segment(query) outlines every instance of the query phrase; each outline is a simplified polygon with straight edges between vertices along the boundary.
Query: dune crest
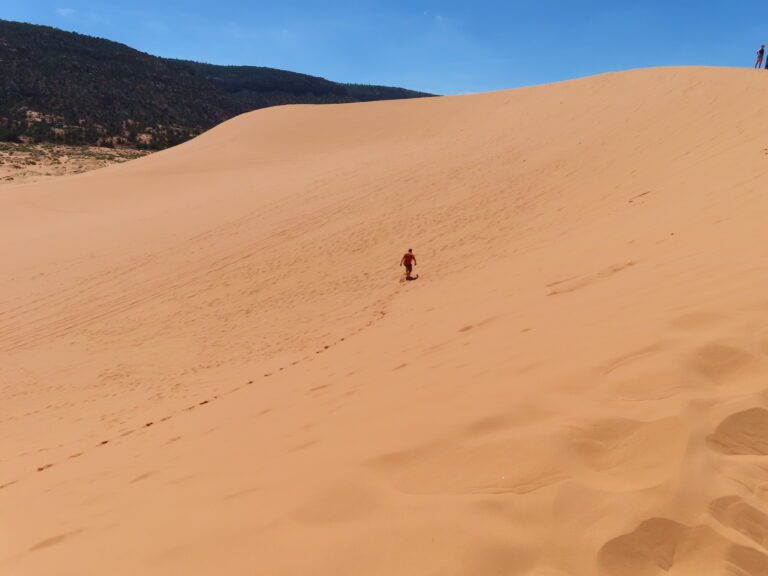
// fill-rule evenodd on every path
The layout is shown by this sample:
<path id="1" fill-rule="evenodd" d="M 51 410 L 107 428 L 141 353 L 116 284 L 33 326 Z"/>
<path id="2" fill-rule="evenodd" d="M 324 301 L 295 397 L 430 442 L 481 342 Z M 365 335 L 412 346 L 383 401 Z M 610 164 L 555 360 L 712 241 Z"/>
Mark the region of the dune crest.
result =
<path id="1" fill-rule="evenodd" d="M 751 70 L 671 68 L 635 71 L 519 90 L 468 96 L 321 107 L 294 106 L 264 110 L 235 119 L 184 145 L 118 167 L 42 183 L 4 186 L 0 196 L 0 572 L 11 574 L 260 574 L 616 576 L 768 574 L 768 246 L 765 222 L 768 211 L 768 107 L 763 74 Z M 398 260 L 408 246 L 418 255 L 419 282 L 399 282 Z"/>

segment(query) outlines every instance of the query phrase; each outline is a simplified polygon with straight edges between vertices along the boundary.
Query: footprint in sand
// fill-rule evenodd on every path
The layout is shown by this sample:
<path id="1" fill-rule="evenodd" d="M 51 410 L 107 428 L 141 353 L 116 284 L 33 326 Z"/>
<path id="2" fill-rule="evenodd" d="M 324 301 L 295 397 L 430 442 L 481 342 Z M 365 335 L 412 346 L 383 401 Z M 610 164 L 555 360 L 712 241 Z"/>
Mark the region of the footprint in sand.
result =
<path id="1" fill-rule="evenodd" d="M 666 572 L 670 570 L 674 564 L 676 547 L 689 528 L 684 525 L 666 518 L 654 518 L 642 522 L 635 530 L 630 533 L 619 536 L 607 542 L 600 550 L 598 556 L 599 563 L 604 573 L 608 575 L 623 576 L 638 576 L 646 574 L 655 574 L 662 570 Z"/>
<path id="2" fill-rule="evenodd" d="M 628 262 L 620 263 L 610 266 L 598 272 L 579 277 L 572 277 L 548 284 L 547 287 L 553 289 L 546 295 L 551 296 L 556 296 L 573 292 L 587 287 L 597 282 L 604 280 L 637 264 L 637 262 L 629 261 Z"/>
<path id="3" fill-rule="evenodd" d="M 757 366 L 757 359 L 746 351 L 738 347 L 717 342 L 711 342 L 700 347 L 694 351 L 689 361 L 689 367 L 717 385 L 732 384 L 740 384 L 750 372 L 754 371 Z"/>
<path id="4" fill-rule="evenodd" d="M 675 466 L 684 456 L 688 441 L 687 430 L 679 418 L 667 418 L 648 422 L 625 419 L 610 419 L 598 421 L 573 431 L 569 436 L 570 447 L 568 451 L 579 477 L 593 485 L 604 488 L 620 485 L 624 488 L 641 489 L 657 486 L 667 480 L 674 470 Z"/>
<path id="5" fill-rule="evenodd" d="M 699 574 L 711 573 L 724 574 L 738 574 L 744 576 L 759 576 L 768 574 L 768 555 L 753 548 L 737 544 L 705 525 L 689 526 L 667 518 L 656 517 L 643 521 L 631 532 L 617 536 L 604 544 L 597 555 L 602 574 L 609 576 L 641 576 L 666 573 L 685 574 L 692 573 L 683 567 L 698 566 L 713 566 L 713 572 L 693 572 Z M 716 570 L 718 565 L 724 570 Z"/>
<path id="6" fill-rule="evenodd" d="M 548 450 L 542 447 L 545 442 L 531 442 L 529 438 L 499 437 L 480 442 L 468 435 L 464 440 L 452 439 L 435 444 L 383 455 L 373 460 L 370 465 L 390 478 L 393 486 L 402 492 L 413 495 L 458 494 L 528 494 L 555 484 L 566 478 L 564 472 L 554 463 Z"/>
<path id="7" fill-rule="evenodd" d="M 146 479 L 155 474 L 156 473 L 151 471 L 142 474 L 136 477 L 129 481 L 130 485 L 141 481 Z"/>
<path id="8" fill-rule="evenodd" d="M 706 312 L 692 312 L 673 319 L 669 322 L 669 326 L 676 330 L 686 332 L 697 332 L 711 328 L 726 321 L 726 317 L 717 314 Z"/>
<path id="9" fill-rule="evenodd" d="M 768 514 L 750 505 L 738 496 L 728 496 L 713 501 L 710 505 L 710 511 L 715 519 L 723 525 L 739 532 L 763 548 L 768 550 Z"/>
<path id="10" fill-rule="evenodd" d="M 60 543 L 66 539 L 83 531 L 80 529 L 69 532 L 51 537 L 44 540 L 36 544 L 29 549 L 30 553 L 36 551 L 50 547 Z"/>
<path id="11" fill-rule="evenodd" d="M 768 410 L 760 407 L 754 407 L 731 415 L 723 420 L 708 438 L 710 446 L 715 450 L 724 454 L 733 455 L 768 455 Z"/>

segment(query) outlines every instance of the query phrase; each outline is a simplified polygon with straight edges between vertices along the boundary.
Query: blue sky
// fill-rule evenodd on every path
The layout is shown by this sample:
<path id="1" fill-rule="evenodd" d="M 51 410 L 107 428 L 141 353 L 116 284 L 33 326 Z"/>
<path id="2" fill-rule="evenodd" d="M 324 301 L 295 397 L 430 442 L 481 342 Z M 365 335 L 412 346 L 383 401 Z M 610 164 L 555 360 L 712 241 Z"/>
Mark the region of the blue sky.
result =
<path id="1" fill-rule="evenodd" d="M 556 81 L 613 70 L 662 65 L 751 66 L 758 44 L 768 41 L 768 5 L 740 0 L 440 0 L 267 0 L 0 0 L 0 18 L 48 25 L 114 40 L 156 55 L 225 64 L 262 65 L 319 75 L 333 80 L 403 86 L 443 94 L 476 92 Z"/>

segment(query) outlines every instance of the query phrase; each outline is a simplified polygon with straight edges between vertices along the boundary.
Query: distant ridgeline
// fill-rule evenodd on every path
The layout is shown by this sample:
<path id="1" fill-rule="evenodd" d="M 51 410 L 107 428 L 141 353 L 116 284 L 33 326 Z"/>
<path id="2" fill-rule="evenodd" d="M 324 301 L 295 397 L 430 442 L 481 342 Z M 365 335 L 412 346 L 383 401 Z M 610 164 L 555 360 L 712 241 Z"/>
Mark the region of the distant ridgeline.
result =
<path id="1" fill-rule="evenodd" d="M 282 104 L 338 103 L 422 97 L 430 95 L 399 88 L 335 83 L 318 77 L 261 67 L 212 65 L 155 57 L 114 42 L 47 27 L 0 20 L 0 141 L 48 142 L 161 149 L 183 142 L 228 119 L 247 111 Z"/>

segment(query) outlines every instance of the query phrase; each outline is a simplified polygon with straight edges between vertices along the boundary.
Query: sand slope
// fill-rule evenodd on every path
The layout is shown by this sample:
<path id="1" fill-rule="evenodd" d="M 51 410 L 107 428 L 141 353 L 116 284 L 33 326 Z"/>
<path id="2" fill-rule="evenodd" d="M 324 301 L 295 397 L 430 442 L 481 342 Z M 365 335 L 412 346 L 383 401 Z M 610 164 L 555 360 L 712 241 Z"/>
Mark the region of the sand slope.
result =
<path id="1" fill-rule="evenodd" d="M 522 90 L 460 97 L 340 106 L 273 108 L 240 117 L 183 146 L 121 166 L 56 181 L 0 189 L 0 573 L 12 575 L 258 574 L 299 575 L 764 575 L 768 573 L 768 106 L 764 72 L 704 68 L 644 70 Z M 409 245 L 419 256 L 420 280 L 402 284 L 396 263 Z"/>

